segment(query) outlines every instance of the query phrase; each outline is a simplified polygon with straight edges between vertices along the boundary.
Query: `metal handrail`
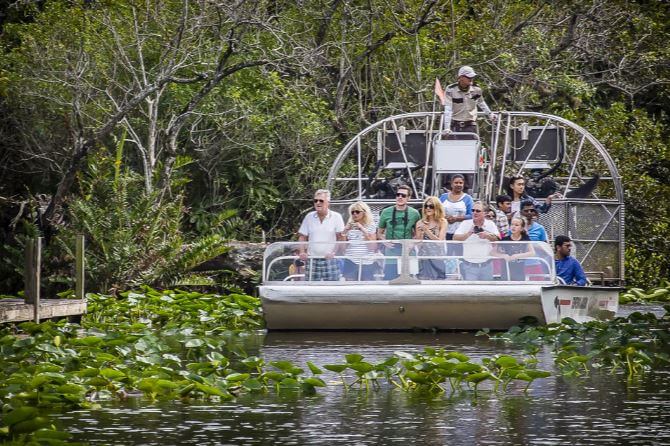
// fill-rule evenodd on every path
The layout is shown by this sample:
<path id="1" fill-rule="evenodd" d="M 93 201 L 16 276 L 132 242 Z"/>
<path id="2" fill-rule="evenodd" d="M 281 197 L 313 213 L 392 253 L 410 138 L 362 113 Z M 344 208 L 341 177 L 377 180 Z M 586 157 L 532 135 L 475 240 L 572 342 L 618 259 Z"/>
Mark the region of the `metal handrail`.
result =
<path id="1" fill-rule="evenodd" d="M 350 284 L 360 282 L 363 265 L 368 265 L 380 260 L 396 262 L 401 265 L 402 276 L 409 276 L 409 265 L 410 259 L 418 261 L 425 260 L 447 261 L 454 260 L 460 263 L 467 260 L 464 255 L 446 255 L 446 246 L 462 246 L 468 242 L 454 241 L 429 241 L 408 239 L 406 240 L 374 241 L 360 242 L 369 246 L 381 243 L 393 243 L 398 248 L 402 247 L 402 254 L 396 254 L 390 255 L 377 252 L 371 252 L 367 255 L 360 254 L 353 257 L 345 254 L 337 254 L 332 257 L 309 255 L 307 261 L 330 258 L 338 260 L 351 260 L 358 265 L 357 281 L 346 281 Z M 269 246 L 264 253 L 262 278 L 264 282 L 277 282 L 276 280 L 269 280 L 271 272 L 278 262 L 290 260 L 292 262 L 301 258 L 297 255 L 279 255 L 270 259 L 269 256 L 276 251 L 277 247 L 283 246 L 291 248 L 301 244 L 309 246 L 309 242 L 278 242 Z M 542 273 L 550 278 L 546 282 L 554 283 L 555 274 L 554 265 L 541 256 L 527 256 L 520 260 L 538 261 L 548 273 Z M 445 248 L 445 254 L 433 254 L 427 255 L 419 253 L 418 248 L 422 245 L 437 245 Z M 500 244 L 510 244 L 527 243 L 531 246 L 538 246 L 542 248 L 545 244 L 541 242 L 518 242 L 498 241 L 491 242 L 491 248 Z M 499 259 L 505 263 L 506 278 L 510 278 L 509 262 L 499 257 L 490 254 L 484 257 L 486 262 Z M 347 241 L 327 242 L 337 247 L 337 251 L 351 242 Z M 434 281 L 449 281 L 449 279 L 422 279 Z M 508 279 L 502 282 L 519 283 Z M 411 277 L 412 282 L 417 282 L 417 278 Z M 499 284 L 499 279 L 491 280 Z M 373 261 L 365 264 L 364 261 Z M 283 282 L 285 278 L 278 282 Z"/>

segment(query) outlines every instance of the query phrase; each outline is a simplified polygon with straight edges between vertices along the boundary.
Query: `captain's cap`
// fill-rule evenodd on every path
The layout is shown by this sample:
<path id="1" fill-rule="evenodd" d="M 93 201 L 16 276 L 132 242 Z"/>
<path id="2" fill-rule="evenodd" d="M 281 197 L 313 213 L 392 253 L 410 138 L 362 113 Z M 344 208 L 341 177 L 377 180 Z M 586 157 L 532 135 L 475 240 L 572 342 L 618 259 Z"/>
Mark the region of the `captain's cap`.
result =
<path id="1" fill-rule="evenodd" d="M 458 73 L 458 77 L 463 76 L 465 76 L 469 78 L 473 78 L 477 75 L 476 74 L 472 67 L 468 66 L 463 66 L 459 69 Z"/>

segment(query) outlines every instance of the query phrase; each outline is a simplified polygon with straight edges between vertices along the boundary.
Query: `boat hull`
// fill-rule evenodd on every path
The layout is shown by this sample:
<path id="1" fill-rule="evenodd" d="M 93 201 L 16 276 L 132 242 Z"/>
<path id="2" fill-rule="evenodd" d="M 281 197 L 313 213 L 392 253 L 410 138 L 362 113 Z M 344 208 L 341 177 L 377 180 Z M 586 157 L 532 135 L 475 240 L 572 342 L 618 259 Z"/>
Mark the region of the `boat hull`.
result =
<path id="1" fill-rule="evenodd" d="M 601 320 L 612 319 L 618 310 L 618 295 L 623 289 L 619 287 L 613 287 L 593 286 L 583 287 L 564 285 L 542 287 L 542 304 L 545 321 L 549 323 L 559 322 L 564 318 L 569 317 L 580 323 L 588 322 L 594 320 Z"/>
<path id="2" fill-rule="evenodd" d="M 461 284 L 455 285 L 439 284 L 395 285 L 381 284 L 377 285 L 361 284 L 346 286 L 316 284 L 296 286 L 276 285 L 264 285 L 259 288 L 267 329 L 272 330 L 471 330 L 486 328 L 493 330 L 504 330 L 518 324 L 522 318 L 533 317 L 541 324 L 559 321 L 561 317 L 572 317 L 580 321 L 591 320 L 597 317 L 609 315 L 594 309 L 616 311 L 616 303 L 610 299 L 618 293 L 614 289 L 581 291 L 585 288 L 545 286 L 528 284 Z M 569 293 L 579 293 L 577 305 L 567 304 Z M 608 306 L 604 308 L 600 303 L 606 290 Z M 558 292 L 562 297 L 557 299 Z"/>

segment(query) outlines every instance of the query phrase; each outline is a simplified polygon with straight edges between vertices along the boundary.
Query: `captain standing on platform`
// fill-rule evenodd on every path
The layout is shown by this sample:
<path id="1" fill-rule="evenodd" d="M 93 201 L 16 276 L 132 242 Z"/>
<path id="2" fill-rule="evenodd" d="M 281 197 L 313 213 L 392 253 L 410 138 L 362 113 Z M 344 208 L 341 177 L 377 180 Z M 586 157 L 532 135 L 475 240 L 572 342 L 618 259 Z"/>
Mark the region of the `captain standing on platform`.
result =
<path id="1" fill-rule="evenodd" d="M 438 80 L 436 81 L 435 91 L 441 102 L 444 107 L 444 127 L 448 133 L 453 132 L 461 132 L 478 133 L 477 124 L 477 106 L 493 121 L 495 121 L 495 116 L 483 99 L 481 88 L 473 85 L 473 80 L 476 74 L 472 67 L 468 66 L 463 66 L 459 69 L 457 82 L 446 87 L 443 92 Z"/>

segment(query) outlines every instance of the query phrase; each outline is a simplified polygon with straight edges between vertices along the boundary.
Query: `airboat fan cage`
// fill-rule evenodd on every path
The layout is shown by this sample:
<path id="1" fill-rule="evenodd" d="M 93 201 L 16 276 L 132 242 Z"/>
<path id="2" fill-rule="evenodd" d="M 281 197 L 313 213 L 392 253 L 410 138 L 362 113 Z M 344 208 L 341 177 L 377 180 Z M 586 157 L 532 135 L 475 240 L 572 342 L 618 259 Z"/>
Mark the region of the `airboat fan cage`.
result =
<path id="1" fill-rule="evenodd" d="M 541 201 L 550 194 L 558 193 L 563 198 L 555 199 L 549 212 L 540 216 L 540 223 L 544 225 L 551 240 L 559 235 L 569 235 L 573 240 L 573 254 L 580 260 L 594 282 L 622 284 L 624 277 L 624 216 L 623 187 L 616 166 L 604 146 L 584 128 L 566 119 L 554 115 L 532 112 L 503 111 L 494 113 L 497 118 L 493 123 L 479 119 L 479 136 L 473 133 L 445 135 L 441 126 L 442 113 L 430 112 L 408 113 L 389 117 L 371 125 L 352 138 L 337 156 L 329 172 L 327 184 L 333 196 L 331 208 L 347 216 L 347 206 L 359 199 L 369 204 L 376 218 L 380 210 L 394 203 L 394 190 L 401 183 L 412 187 L 414 199 L 410 203 L 418 207 L 425 196 L 444 194 L 451 173 L 465 174 L 468 191 L 474 198 L 493 203 L 497 195 L 507 193 L 507 182 L 511 176 L 523 176 L 527 182 L 527 193 Z"/>

